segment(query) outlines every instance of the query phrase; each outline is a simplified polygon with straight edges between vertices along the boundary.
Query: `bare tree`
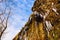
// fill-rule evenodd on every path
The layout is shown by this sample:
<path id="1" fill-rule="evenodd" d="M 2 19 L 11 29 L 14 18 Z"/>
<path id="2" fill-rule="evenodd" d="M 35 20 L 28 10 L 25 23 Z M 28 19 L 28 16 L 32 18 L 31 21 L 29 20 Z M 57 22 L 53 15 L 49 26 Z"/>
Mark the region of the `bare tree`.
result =
<path id="1" fill-rule="evenodd" d="M 0 6 L 0 40 L 1 40 L 1 38 L 4 32 L 8 26 L 8 20 L 10 15 L 11 9 L 12 8 L 5 7 L 3 10 Z M 7 1 L 5 0 L 0 0 L 0 3 L 4 1 Z"/>

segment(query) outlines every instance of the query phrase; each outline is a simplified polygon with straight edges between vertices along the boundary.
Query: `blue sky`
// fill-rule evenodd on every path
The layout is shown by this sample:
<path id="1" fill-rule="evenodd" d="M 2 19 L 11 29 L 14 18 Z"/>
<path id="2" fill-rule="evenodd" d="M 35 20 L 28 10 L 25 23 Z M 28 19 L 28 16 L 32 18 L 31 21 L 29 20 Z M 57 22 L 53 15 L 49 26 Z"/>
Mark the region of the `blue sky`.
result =
<path id="1" fill-rule="evenodd" d="M 19 27 L 23 27 L 25 23 L 25 21 L 26 23 L 28 19 L 31 13 L 32 13 L 31 9 L 33 5 L 34 1 L 35 0 L 13 0 L 15 1 L 9 0 L 10 5 L 12 9 L 12 14 L 11 19 L 12 17 L 11 21 L 16 21 L 13 23 L 17 22 L 14 28 L 19 29 L 21 28 Z"/>
<path id="2" fill-rule="evenodd" d="M 3 37 L 2 35 L 2 40 L 12 40 L 13 37 L 20 31 L 27 21 L 29 17 L 32 12 L 31 9 L 33 5 L 34 1 L 35 0 L 7 0 L 6 4 L 8 5 L 5 5 L 12 8 L 11 13 L 11 15 L 9 19 L 8 27 L 4 33 Z M 2 3 L 3 9 L 5 6 L 4 7 L 5 3 L 4 5 Z"/>

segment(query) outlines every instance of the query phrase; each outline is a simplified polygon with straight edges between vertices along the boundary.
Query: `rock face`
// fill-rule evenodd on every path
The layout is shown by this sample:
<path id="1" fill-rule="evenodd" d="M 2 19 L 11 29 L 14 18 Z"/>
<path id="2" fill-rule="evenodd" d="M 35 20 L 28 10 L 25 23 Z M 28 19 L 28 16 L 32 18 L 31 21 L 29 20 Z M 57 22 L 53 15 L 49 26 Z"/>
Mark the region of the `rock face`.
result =
<path id="1" fill-rule="evenodd" d="M 33 13 L 31 15 L 28 21 L 22 29 L 16 36 L 13 40 L 60 40 L 60 0 L 36 0 L 34 3 L 33 7 L 32 8 Z"/>

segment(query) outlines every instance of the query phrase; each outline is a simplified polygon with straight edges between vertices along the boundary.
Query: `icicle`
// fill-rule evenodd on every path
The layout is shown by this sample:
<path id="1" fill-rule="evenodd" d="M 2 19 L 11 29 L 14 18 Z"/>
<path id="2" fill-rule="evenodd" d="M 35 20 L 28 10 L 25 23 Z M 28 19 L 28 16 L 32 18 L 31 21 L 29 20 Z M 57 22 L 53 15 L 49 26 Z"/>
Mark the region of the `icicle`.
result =
<path id="1" fill-rule="evenodd" d="M 43 16 L 44 20 L 48 15 L 50 11 L 48 9 L 46 14 L 45 12 L 45 15 Z"/>
<path id="2" fill-rule="evenodd" d="M 28 19 L 31 20 L 33 18 L 31 17 Z"/>
<path id="3" fill-rule="evenodd" d="M 52 8 L 53 11 L 56 12 L 57 15 L 59 15 L 59 14 L 55 8 Z"/>
<path id="4" fill-rule="evenodd" d="M 55 3 L 52 3 L 52 7 L 54 4 Z"/>
<path id="5" fill-rule="evenodd" d="M 32 12 L 35 14 L 38 14 L 38 12 L 36 11 Z"/>
<path id="6" fill-rule="evenodd" d="M 30 27 L 26 26 L 24 31 L 27 31 L 29 28 Z"/>
<path id="7" fill-rule="evenodd" d="M 56 12 L 57 15 L 59 15 L 59 14 L 56 9 L 55 7 L 54 9 L 54 3 L 52 3 L 52 9 L 55 13 Z"/>
<path id="8" fill-rule="evenodd" d="M 45 22 L 46 24 L 46 29 L 49 37 L 49 31 L 51 30 L 52 26 L 50 22 L 51 21 L 47 21 Z"/>
<path id="9" fill-rule="evenodd" d="M 23 39 L 22 38 L 22 36 L 19 36 L 19 40 Z"/>
<path id="10" fill-rule="evenodd" d="M 28 26 L 25 26 L 25 27 L 22 33 L 22 37 L 21 35 L 20 38 L 21 40 L 23 35 L 24 36 L 23 39 L 26 40 L 27 40 L 27 30 L 29 29 Z"/>
<path id="11" fill-rule="evenodd" d="M 42 16 L 44 15 L 40 14 L 41 17 L 44 17 Z"/>
<path id="12" fill-rule="evenodd" d="M 28 40 L 26 36 L 24 40 Z"/>
<path id="13" fill-rule="evenodd" d="M 50 31 L 52 26 L 50 22 L 51 21 L 46 21 L 47 31 Z"/>
<path id="14" fill-rule="evenodd" d="M 55 36 L 53 32 L 53 38 Z"/>

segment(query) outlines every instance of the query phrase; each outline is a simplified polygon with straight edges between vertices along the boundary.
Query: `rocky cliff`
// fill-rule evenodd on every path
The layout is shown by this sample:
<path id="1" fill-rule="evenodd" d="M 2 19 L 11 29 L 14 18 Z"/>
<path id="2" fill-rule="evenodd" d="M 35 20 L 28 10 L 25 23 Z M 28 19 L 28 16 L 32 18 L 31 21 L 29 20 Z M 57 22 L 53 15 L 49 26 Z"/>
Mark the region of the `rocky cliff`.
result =
<path id="1" fill-rule="evenodd" d="M 60 0 L 36 0 L 34 3 L 33 7 L 32 8 L 32 12 L 31 16 L 30 16 L 28 21 L 22 29 L 16 36 L 13 40 L 60 40 L 60 33 L 59 35 L 60 31 Z"/>

